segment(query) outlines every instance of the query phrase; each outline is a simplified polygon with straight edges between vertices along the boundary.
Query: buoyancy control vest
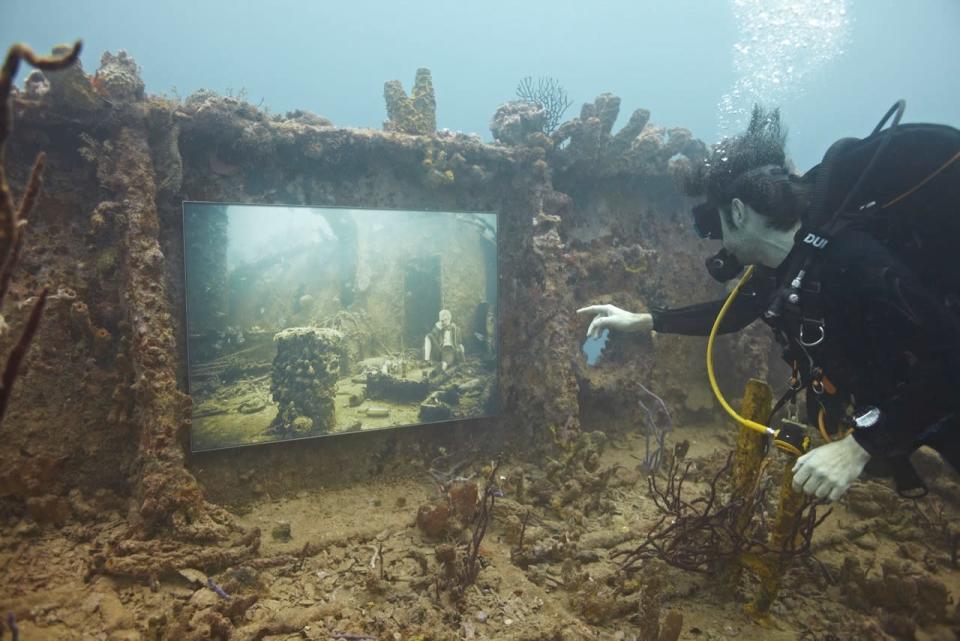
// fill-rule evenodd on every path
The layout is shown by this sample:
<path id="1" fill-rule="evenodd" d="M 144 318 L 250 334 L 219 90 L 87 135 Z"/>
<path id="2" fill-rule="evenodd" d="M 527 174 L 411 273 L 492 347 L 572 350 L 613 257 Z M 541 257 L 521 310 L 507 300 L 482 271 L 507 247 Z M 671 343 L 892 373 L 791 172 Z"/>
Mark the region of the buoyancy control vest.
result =
<path id="1" fill-rule="evenodd" d="M 901 101 L 890 110 L 871 135 L 863 139 L 848 138 L 837 141 L 826 153 L 822 162 L 804 176 L 815 184 L 811 208 L 804 217 L 798 237 L 801 247 L 791 258 L 787 270 L 787 281 L 771 302 L 766 316 L 775 317 L 787 306 L 796 306 L 795 312 L 801 312 L 806 289 L 817 291 L 817 287 L 804 287 L 805 278 L 815 268 L 819 256 L 837 234 L 848 228 L 860 230 L 876 238 L 919 278 L 930 284 L 941 304 L 960 315 L 960 129 L 938 124 L 898 124 L 903 105 Z M 882 125 L 898 107 L 898 117 L 890 128 L 881 131 Z"/>
<path id="2" fill-rule="evenodd" d="M 793 388 L 808 387 L 814 394 L 808 394 L 808 415 L 820 424 L 821 431 L 836 429 L 838 415 L 842 413 L 844 390 L 836 390 L 815 355 L 828 330 L 824 322 L 818 264 L 828 246 L 843 230 L 852 229 L 871 235 L 928 287 L 933 298 L 946 312 L 955 341 L 960 342 L 960 129 L 938 124 L 899 124 L 903 101 L 894 106 L 870 135 L 863 139 L 844 138 L 830 147 L 822 162 L 803 176 L 814 183 L 813 203 L 796 237 L 801 251 L 794 252 L 786 269 L 785 282 L 771 298 L 765 318 L 785 348 L 785 359 L 794 365 Z M 927 490 L 903 454 L 889 461 L 899 492 L 905 496 L 920 496 Z M 898 117 L 886 131 L 880 128 L 896 109 Z"/>

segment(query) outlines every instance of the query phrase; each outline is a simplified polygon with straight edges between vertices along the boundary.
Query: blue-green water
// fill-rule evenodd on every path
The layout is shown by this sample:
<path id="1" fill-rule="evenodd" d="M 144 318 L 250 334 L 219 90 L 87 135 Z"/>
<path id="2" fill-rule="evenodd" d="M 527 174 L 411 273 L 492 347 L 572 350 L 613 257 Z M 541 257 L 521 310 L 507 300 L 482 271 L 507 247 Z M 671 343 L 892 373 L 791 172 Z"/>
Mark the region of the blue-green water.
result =
<path id="1" fill-rule="evenodd" d="M 686 127 L 709 144 L 739 124 L 743 107 L 756 99 L 781 106 L 790 129 L 789 149 L 799 170 L 815 164 L 831 141 L 844 136 L 864 136 L 894 99 L 908 100 L 907 120 L 958 123 L 960 60 L 955 48 L 960 27 L 960 1 L 922 0 L 908 4 L 891 0 L 627 0 L 587 3 L 559 0 L 465 2 L 358 0 L 350 2 L 178 0 L 151 2 L 132 0 L 5 0 L 0 21 L 0 44 L 22 40 L 40 50 L 81 37 L 86 43 L 82 61 L 91 73 L 105 50 L 125 49 L 141 64 L 148 92 L 187 95 L 201 88 L 238 94 L 280 113 L 297 108 L 312 110 L 339 125 L 379 128 L 385 118 L 382 83 L 395 78 L 410 86 L 417 67 L 430 67 L 438 98 L 438 127 L 490 136 L 488 123 L 499 104 L 512 98 L 518 81 L 526 75 L 558 78 L 574 103 L 567 116 L 577 116 L 581 104 L 608 90 L 623 98 L 620 125 L 636 107 L 650 108 L 654 124 Z"/>

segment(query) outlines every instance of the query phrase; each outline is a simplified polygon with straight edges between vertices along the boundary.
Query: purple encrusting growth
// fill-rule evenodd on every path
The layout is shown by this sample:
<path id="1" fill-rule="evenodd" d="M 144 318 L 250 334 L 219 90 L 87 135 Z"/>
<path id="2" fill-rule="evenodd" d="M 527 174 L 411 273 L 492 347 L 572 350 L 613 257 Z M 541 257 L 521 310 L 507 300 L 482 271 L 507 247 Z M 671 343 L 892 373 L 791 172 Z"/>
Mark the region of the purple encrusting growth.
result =
<path id="1" fill-rule="evenodd" d="M 654 472 L 658 470 L 662 462 L 666 434 L 672 429 L 672 418 L 665 402 L 658 396 L 645 387 L 642 383 L 637 382 L 641 389 L 654 400 L 653 407 L 648 406 L 642 399 L 638 399 L 638 403 L 646 414 L 647 426 L 645 433 L 645 455 L 643 465 L 648 472 Z M 656 441 L 656 447 L 651 452 L 651 435 Z"/>
<path id="2" fill-rule="evenodd" d="M 218 596 L 224 599 L 228 599 L 231 598 L 229 594 L 224 591 L 212 578 L 208 578 L 207 585 L 210 589 L 214 591 Z"/>
<path id="3" fill-rule="evenodd" d="M 16 623 L 16 618 L 14 612 L 9 612 L 7 616 L 7 625 L 11 631 L 12 641 L 19 641 L 19 629 Z M 0 639 L 3 635 L 2 630 L 0 630 Z"/>

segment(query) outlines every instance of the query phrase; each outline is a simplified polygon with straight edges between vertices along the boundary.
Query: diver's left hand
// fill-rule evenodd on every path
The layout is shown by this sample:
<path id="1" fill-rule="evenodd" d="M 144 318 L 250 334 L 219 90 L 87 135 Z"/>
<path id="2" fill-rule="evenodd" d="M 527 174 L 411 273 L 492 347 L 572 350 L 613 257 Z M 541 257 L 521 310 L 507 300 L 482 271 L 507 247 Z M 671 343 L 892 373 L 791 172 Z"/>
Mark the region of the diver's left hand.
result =
<path id="1" fill-rule="evenodd" d="M 833 501 L 838 499 L 860 475 L 870 456 L 851 435 L 840 440 L 825 444 L 799 457 L 793 468 L 794 475 L 793 484 L 794 489 L 818 498 Z"/>

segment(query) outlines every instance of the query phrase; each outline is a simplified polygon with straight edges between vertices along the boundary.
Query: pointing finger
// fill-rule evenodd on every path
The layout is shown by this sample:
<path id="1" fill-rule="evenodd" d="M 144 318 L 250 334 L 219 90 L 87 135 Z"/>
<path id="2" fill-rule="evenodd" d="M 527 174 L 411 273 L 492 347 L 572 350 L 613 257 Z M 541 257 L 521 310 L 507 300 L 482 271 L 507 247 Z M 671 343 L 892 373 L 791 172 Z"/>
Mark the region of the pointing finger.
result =
<path id="1" fill-rule="evenodd" d="M 579 314 L 596 313 L 600 313 L 604 311 L 604 305 L 591 305 L 578 309 L 577 312 Z"/>

